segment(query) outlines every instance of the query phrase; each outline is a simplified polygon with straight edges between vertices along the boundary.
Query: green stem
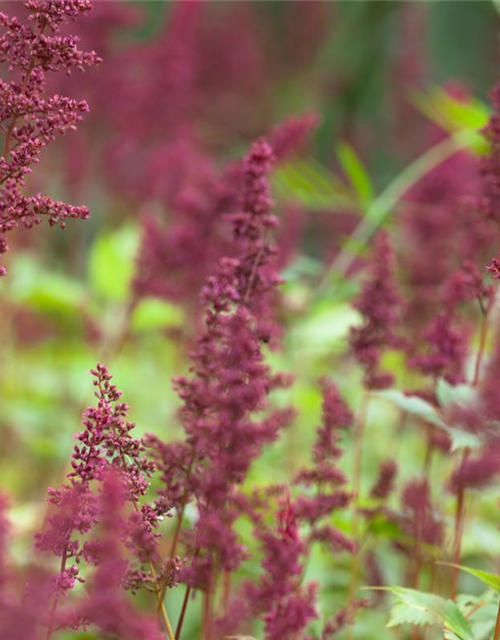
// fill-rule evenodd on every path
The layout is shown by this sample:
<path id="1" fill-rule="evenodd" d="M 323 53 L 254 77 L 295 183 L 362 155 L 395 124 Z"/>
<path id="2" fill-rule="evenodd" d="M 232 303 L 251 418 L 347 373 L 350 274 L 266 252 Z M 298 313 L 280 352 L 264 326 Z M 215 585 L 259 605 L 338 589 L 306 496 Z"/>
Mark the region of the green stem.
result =
<path id="1" fill-rule="evenodd" d="M 459 151 L 469 147 L 478 139 L 478 133 L 472 130 L 464 130 L 450 136 L 427 151 L 404 170 L 375 198 L 369 206 L 363 218 L 351 235 L 325 274 L 316 290 L 316 295 L 332 285 L 335 276 L 336 285 L 347 272 L 361 252 L 360 248 L 365 246 L 376 231 L 382 224 L 391 211 L 412 186 L 433 169 Z"/>
<path id="2" fill-rule="evenodd" d="M 489 319 L 490 311 L 493 306 L 494 302 L 494 297 L 488 305 L 487 309 L 484 312 L 482 317 L 480 333 L 480 342 L 476 359 L 474 377 L 472 386 L 477 386 L 479 379 L 481 367 L 482 358 L 484 353 L 486 342 L 488 330 L 488 323 Z"/>

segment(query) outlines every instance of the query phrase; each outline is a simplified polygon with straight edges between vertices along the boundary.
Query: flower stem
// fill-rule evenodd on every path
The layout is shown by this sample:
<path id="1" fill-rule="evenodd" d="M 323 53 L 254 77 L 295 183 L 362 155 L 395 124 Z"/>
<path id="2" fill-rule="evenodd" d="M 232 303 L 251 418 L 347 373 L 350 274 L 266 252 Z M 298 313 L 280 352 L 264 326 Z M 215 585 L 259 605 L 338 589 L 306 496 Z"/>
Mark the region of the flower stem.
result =
<path id="1" fill-rule="evenodd" d="M 352 525 L 352 532 L 353 538 L 357 544 L 359 540 L 360 518 L 358 510 L 362 468 L 363 446 L 363 439 L 365 430 L 369 399 L 369 395 L 365 392 L 362 400 L 355 431 L 353 471 L 353 489 L 354 509 Z M 351 565 L 350 582 L 348 598 L 348 606 L 351 606 L 355 598 L 361 561 L 361 545 L 359 544 Z M 353 633 L 353 626 L 348 627 L 351 638 Z"/>
<path id="2" fill-rule="evenodd" d="M 477 386 L 479 380 L 482 358 L 484 353 L 487 335 L 488 331 L 488 327 L 489 313 L 493 305 L 493 300 L 492 300 L 483 314 L 481 323 L 480 334 L 480 342 L 475 364 L 475 369 L 473 383 L 473 387 Z"/>
<path id="3" fill-rule="evenodd" d="M 54 596 L 54 600 L 52 605 L 49 619 L 47 627 L 47 631 L 46 635 L 45 640 L 50 640 L 53 630 L 54 619 L 58 602 L 58 594 L 56 589 Z M 65 545 L 63 551 L 61 559 L 61 564 L 60 568 L 59 575 L 63 575 L 62 574 L 65 570 L 67 559 L 67 545 Z"/>
<path id="4" fill-rule="evenodd" d="M 185 592 L 181 610 L 175 634 L 175 640 L 179 640 L 182 629 L 183 624 L 188 603 L 191 592 L 191 586 L 187 586 Z"/>
<path id="5" fill-rule="evenodd" d="M 457 497 L 457 502 L 455 518 L 454 551 L 453 549 L 453 562 L 455 565 L 460 565 L 461 551 L 461 546 L 464 521 L 464 493 L 463 489 L 459 489 Z M 454 600 L 456 596 L 459 570 L 457 566 L 453 567 L 451 587 L 451 598 Z"/>
<path id="6" fill-rule="evenodd" d="M 500 634 L 500 601 L 499 603 L 497 615 L 495 629 L 494 633 L 493 640 L 499 640 Z"/>

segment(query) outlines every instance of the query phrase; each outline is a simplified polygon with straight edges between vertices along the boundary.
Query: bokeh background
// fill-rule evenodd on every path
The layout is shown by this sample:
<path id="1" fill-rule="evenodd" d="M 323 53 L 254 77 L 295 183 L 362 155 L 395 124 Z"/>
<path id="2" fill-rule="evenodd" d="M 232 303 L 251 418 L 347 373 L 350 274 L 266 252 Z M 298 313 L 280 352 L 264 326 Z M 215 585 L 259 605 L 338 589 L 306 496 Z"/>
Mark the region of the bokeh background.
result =
<path id="1" fill-rule="evenodd" d="M 37 520 L 47 486 L 57 484 L 64 475 L 83 408 L 93 400 L 88 370 L 98 361 L 107 362 L 141 432 L 156 432 L 168 439 L 177 433 L 171 378 L 187 371 L 186 353 L 198 321 L 198 286 L 210 270 L 211 229 L 193 246 L 190 228 L 206 215 L 206 197 L 220 168 L 244 154 L 252 140 L 271 131 L 292 115 L 311 129 L 294 153 L 285 157 L 275 171 L 273 191 L 282 225 L 284 292 L 283 321 L 288 331 L 282 352 L 268 354 L 278 368 L 296 372 L 296 385 L 277 401 L 292 402 L 301 412 L 295 426 L 252 473 L 251 483 L 285 479 L 299 465 L 318 420 L 320 401 L 316 378 L 331 373 L 353 406 L 361 396 L 360 373 L 345 357 L 347 333 L 357 317 L 349 303 L 358 282 L 310 296 L 363 213 L 363 198 L 378 193 L 433 144 L 449 133 L 446 124 L 453 120 L 453 105 L 465 104 L 475 126 L 487 121 L 488 93 L 498 79 L 500 13 L 495 3 L 486 1 L 412 2 L 404 1 L 129 2 L 96 0 L 94 11 L 72 28 L 82 39 L 81 47 L 95 49 L 104 60 L 99 68 L 55 82 L 54 90 L 89 101 L 91 111 L 76 131 L 47 149 L 29 187 L 72 203 L 90 206 L 90 221 L 70 221 L 66 230 L 43 228 L 12 233 L 5 263 L 10 274 L 0 282 L 0 484 L 12 493 L 15 527 L 29 532 Z M 388 448 L 383 434 L 393 410 L 382 403 L 374 405 L 371 453 L 366 482 L 370 482 Z M 399 452 L 405 474 L 411 475 L 416 457 Z M 20 2 L 1 2 L 1 10 L 11 14 L 22 11 Z M 482 532 L 483 538 L 499 543 L 493 525 Z M 420 444 L 409 435 L 403 445 L 410 451 Z M 435 199 L 443 198 L 443 180 L 436 182 Z M 396 251 L 404 257 L 406 245 L 401 237 Z M 400 205 L 391 214 L 405 216 L 405 207 Z M 332 590 L 343 581 L 338 572 Z"/>

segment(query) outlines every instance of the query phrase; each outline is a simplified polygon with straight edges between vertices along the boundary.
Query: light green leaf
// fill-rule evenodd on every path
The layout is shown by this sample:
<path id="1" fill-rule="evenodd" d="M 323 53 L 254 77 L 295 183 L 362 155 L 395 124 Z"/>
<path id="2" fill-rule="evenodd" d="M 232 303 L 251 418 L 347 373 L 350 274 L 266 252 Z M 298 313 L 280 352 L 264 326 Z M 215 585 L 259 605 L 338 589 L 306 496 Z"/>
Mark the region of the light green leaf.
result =
<path id="1" fill-rule="evenodd" d="M 474 640 L 470 626 L 465 617 L 456 604 L 451 599 L 446 602 L 444 617 L 445 626 L 463 640 Z"/>
<path id="2" fill-rule="evenodd" d="M 455 603 L 450 600 L 446 600 L 440 596 L 433 594 L 421 592 L 413 589 L 398 587 L 380 587 L 376 589 L 387 590 L 396 597 L 400 604 L 419 613 L 415 614 L 416 619 L 428 622 L 418 622 L 413 624 L 433 624 L 433 619 L 442 621 L 444 627 L 452 632 L 461 640 L 474 640 L 472 634 L 469 624 Z M 396 613 L 396 619 L 401 619 L 406 616 L 401 608 Z M 415 615 L 409 612 L 406 617 L 410 619 Z M 426 615 L 419 615 L 423 613 Z"/>
<path id="3" fill-rule="evenodd" d="M 131 324 L 134 331 L 145 331 L 159 329 L 170 326 L 177 326 L 181 324 L 183 316 L 182 312 L 180 308 L 161 300 L 153 298 L 144 298 L 136 307 L 133 312 Z"/>
<path id="4" fill-rule="evenodd" d="M 397 603 L 391 609 L 389 619 L 387 626 L 389 628 L 406 624 L 421 626 L 436 625 L 442 624 L 440 618 L 425 609 L 409 606 L 407 604 Z"/>
<path id="5" fill-rule="evenodd" d="M 377 392 L 373 395 L 386 399 L 390 401 L 403 410 L 430 423 L 445 429 L 446 426 L 435 407 L 421 398 L 414 396 L 408 396 L 396 389 L 390 389 Z"/>
<path id="6" fill-rule="evenodd" d="M 127 225 L 111 233 L 97 237 L 91 249 L 89 259 L 89 272 L 92 288 L 106 300 L 117 302 L 122 302 L 127 299 L 131 280 L 135 270 L 135 257 L 139 242 L 138 230 L 136 226 Z"/>
<path id="7" fill-rule="evenodd" d="M 500 576 L 494 574 L 479 570 L 474 569 L 460 565 L 456 564 L 443 562 L 439 562 L 438 564 L 457 568 L 477 578 L 483 582 L 497 591 L 500 592 Z"/>
<path id="8" fill-rule="evenodd" d="M 477 395 L 477 391 L 471 386 L 467 384 L 461 384 L 453 386 L 441 377 L 437 382 L 436 394 L 439 402 L 442 407 L 447 407 L 455 404 L 463 406 L 467 406 L 473 402 Z"/>
<path id="9" fill-rule="evenodd" d="M 288 202 L 297 203 L 311 210 L 323 210 L 350 207 L 354 205 L 351 194 L 341 180 L 317 162 L 312 160 L 293 160 L 277 167 L 273 173 L 273 186 L 278 198 Z"/>
<path id="10" fill-rule="evenodd" d="M 458 428 L 447 427 L 446 430 L 450 436 L 452 442 L 451 447 L 452 452 L 463 449 L 468 449 L 472 450 L 479 449 L 482 445 L 481 440 L 474 434 Z"/>
<path id="11" fill-rule="evenodd" d="M 366 169 L 361 160 L 350 144 L 343 142 L 337 146 L 337 156 L 346 175 L 353 187 L 358 197 L 359 201 L 362 205 L 367 205 L 374 199 L 374 190 L 370 178 Z"/>
<path id="12" fill-rule="evenodd" d="M 455 97 L 448 92 L 439 87 L 433 87 L 426 92 L 414 92 L 411 99 L 414 105 L 428 118 L 450 133 L 455 133 L 466 130 L 476 132 L 483 128 L 488 122 L 490 111 L 487 105 L 473 96 L 465 96 Z M 474 150 L 479 153 L 484 153 L 488 147 L 487 141 L 478 132 Z"/>
<path id="13" fill-rule="evenodd" d="M 13 267 L 10 284 L 13 298 L 33 309 L 48 315 L 79 317 L 81 308 L 85 300 L 85 290 L 81 283 L 62 273 L 47 271 L 31 257 L 26 254 L 18 255 Z"/>

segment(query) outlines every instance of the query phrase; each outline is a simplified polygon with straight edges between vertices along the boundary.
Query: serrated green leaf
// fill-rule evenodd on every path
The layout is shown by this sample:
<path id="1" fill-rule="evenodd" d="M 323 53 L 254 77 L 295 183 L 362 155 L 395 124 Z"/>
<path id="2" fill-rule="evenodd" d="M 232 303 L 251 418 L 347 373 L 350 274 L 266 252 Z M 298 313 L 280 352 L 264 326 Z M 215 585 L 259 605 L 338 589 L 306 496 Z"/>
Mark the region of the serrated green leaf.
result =
<path id="1" fill-rule="evenodd" d="M 407 605 L 408 604 L 398 603 L 391 608 L 389 619 L 387 626 L 389 628 L 406 624 L 421 626 L 441 625 L 441 619 L 427 610 Z"/>
<path id="2" fill-rule="evenodd" d="M 337 146 L 337 155 L 345 173 L 356 193 L 361 204 L 367 205 L 374 199 L 374 190 L 370 178 L 366 169 L 361 160 L 350 144 L 343 142 Z"/>
<path id="3" fill-rule="evenodd" d="M 467 620 L 458 607 L 452 600 L 448 600 L 445 607 L 444 618 L 445 626 L 454 633 L 462 640 L 474 640 L 470 626 Z"/>
<path id="4" fill-rule="evenodd" d="M 446 600 L 439 595 L 421 592 L 417 590 L 400 587 L 382 587 L 377 589 L 385 590 L 395 595 L 401 605 L 419 612 L 423 612 L 429 616 L 441 621 L 447 629 L 453 633 L 461 640 L 474 640 L 472 634 L 469 624 L 455 603 L 450 600 Z M 397 613 L 398 617 L 405 616 L 401 609 Z M 425 619 L 425 616 L 419 616 L 417 615 L 418 619 Z M 407 617 L 410 618 L 413 614 L 408 613 Z"/>
<path id="5" fill-rule="evenodd" d="M 439 562 L 438 564 L 457 568 L 479 579 L 485 584 L 499 592 L 500 592 L 500 576 L 480 570 L 473 569 L 465 566 L 452 563 L 443 562 Z"/>

